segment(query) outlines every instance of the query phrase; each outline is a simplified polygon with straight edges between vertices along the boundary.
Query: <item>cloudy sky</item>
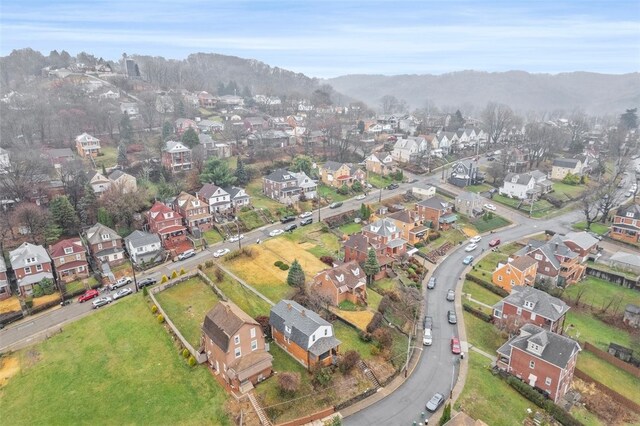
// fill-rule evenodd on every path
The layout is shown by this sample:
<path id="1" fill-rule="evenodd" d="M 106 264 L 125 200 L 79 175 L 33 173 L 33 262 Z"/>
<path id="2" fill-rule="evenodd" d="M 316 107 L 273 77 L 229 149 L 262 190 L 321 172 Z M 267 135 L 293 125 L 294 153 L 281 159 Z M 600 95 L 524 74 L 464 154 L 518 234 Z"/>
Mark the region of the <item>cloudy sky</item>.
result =
<path id="1" fill-rule="evenodd" d="M 193 0 L 95 0 L 0 0 L 0 56 L 8 55 L 13 49 L 30 47 L 48 54 L 52 49 L 65 50 L 72 54 L 84 51 L 110 59 L 119 59 L 123 53 L 157 55 L 181 60 L 193 52 L 211 52 L 257 59 L 270 65 L 304 73 L 313 77 L 330 77 L 347 74 L 436 74 L 469 69 L 488 71 L 520 70 L 549 73 L 584 71 L 607 73 L 623 73 L 640 71 L 640 1 L 544 0 L 467 1 L 392 0 L 230 0 L 201 1 Z"/>

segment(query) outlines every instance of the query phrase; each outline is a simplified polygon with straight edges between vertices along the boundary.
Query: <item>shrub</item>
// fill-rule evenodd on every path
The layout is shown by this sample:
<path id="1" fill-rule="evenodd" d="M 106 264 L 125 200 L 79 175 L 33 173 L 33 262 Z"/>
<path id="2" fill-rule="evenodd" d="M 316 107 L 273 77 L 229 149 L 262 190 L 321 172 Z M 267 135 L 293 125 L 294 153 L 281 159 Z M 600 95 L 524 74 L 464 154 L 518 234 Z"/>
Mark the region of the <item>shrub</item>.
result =
<path id="1" fill-rule="evenodd" d="M 186 274 L 186 272 L 184 268 L 181 268 L 179 274 L 182 275 Z"/>
<path id="2" fill-rule="evenodd" d="M 343 374 L 347 374 L 357 365 L 360 360 L 360 355 L 357 351 L 349 350 L 343 356 L 340 360 L 339 365 L 338 364 L 340 370 Z"/>
<path id="3" fill-rule="evenodd" d="M 190 353 L 188 349 L 184 348 L 182 351 L 182 355 L 185 359 L 189 357 Z"/>
<path id="4" fill-rule="evenodd" d="M 381 325 L 383 321 L 383 315 L 378 312 L 376 312 L 368 325 L 367 324 L 366 331 L 368 333 L 372 333 L 381 326 Z"/>
<path id="5" fill-rule="evenodd" d="M 384 314 L 389 307 L 390 307 L 392 303 L 391 299 L 388 295 L 384 295 L 379 304 L 378 308 L 378 312 L 382 314 Z"/>
<path id="6" fill-rule="evenodd" d="M 440 233 L 437 231 L 433 231 L 429 233 L 428 238 L 429 241 L 433 241 L 439 238 L 440 237 Z"/>
<path id="7" fill-rule="evenodd" d="M 293 394 L 298 391 L 300 384 L 301 378 L 299 373 L 285 372 L 281 372 L 277 377 L 277 382 L 280 393 L 284 395 L 289 396 Z"/>
<path id="8" fill-rule="evenodd" d="M 500 287 L 496 286 L 491 283 L 469 274 L 466 274 L 465 278 L 473 282 L 478 284 L 483 287 L 500 296 L 505 297 L 509 295 L 507 291 Z"/>
<path id="9" fill-rule="evenodd" d="M 167 276 L 165 275 L 163 275 L 161 279 L 161 283 L 165 283 L 169 280 Z"/>
<path id="10" fill-rule="evenodd" d="M 315 386 L 323 388 L 327 386 L 331 382 L 333 378 L 332 369 L 328 367 L 324 367 L 320 364 L 316 364 L 313 369 L 312 372 L 313 375 L 312 382 Z"/>
<path id="11" fill-rule="evenodd" d="M 177 278 L 178 275 L 177 271 L 174 270 L 171 274 L 171 279 L 173 279 Z"/>
<path id="12" fill-rule="evenodd" d="M 463 309 L 478 318 L 484 321 L 489 323 L 493 321 L 493 317 L 491 315 L 484 312 L 466 303 L 463 303 Z"/>
<path id="13" fill-rule="evenodd" d="M 223 270 L 221 268 L 217 267 L 215 270 L 214 275 L 215 273 L 215 278 L 218 283 L 223 281 L 225 276 L 225 274 Z"/>
<path id="14" fill-rule="evenodd" d="M 197 266 L 198 270 L 202 271 L 204 269 L 204 265 L 202 264 L 198 264 Z"/>
<path id="15" fill-rule="evenodd" d="M 425 245 L 424 243 L 420 242 L 417 243 L 413 246 L 417 249 L 423 248 Z"/>
<path id="16" fill-rule="evenodd" d="M 241 251 L 244 256 L 251 258 L 254 256 L 254 251 L 249 247 L 243 247 Z"/>
<path id="17" fill-rule="evenodd" d="M 365 331 L 360 331 L 358 335 L 361 341 L 366 342 L 371 342 L 372 338 L 371 334 Z"/>
<path id="18" fill-rule="evenodd" d="M 158 312 L 158 309 L 156 305 L 152 305 L 151 310 L 152 313 L 155 314 Z"/>
<path id="19" fill-rule="evenodd" d="M 439 425 L 443 425 L 448 422 L 451 418 L 451 404 L 447 403 L 444 408 L 443 411 L 442 417 L 440 418 Z"/>
<path id="20" fill-rule="evenodd" d="M 345 195 L 349 194 L 349 187 L 346 185 L 342 185 L 341 187 L 337 189 L 337 193 L 341 195 Z"/>
<path id="21" fill-rule="evenodd" d="M 271 337 L 271 328 L 269 322 L 269 316 L 266 316 L 263 315 L 255 317 L 255 319 L 260 325 L 262 330 L 265 337 Z"/>
<path id="22" fill-rule="evenodd" d="M 213 260 L 206 260 L 204 264 L 206 268 L 210 268 L 214 266 L 214 264 Z"/>
<path id="23" fill-rule="evenodd" d="M 328 266 L 332 266 L 335 259 L 333 257 L 329 256 L 322 256 L 321 258 L 320 256 L 320 261 L 328 265 Z"/>
<path id="24" fill-rule="evenodd" d="M 32 293 L 34 298 L 36 298 L 44 296 L 44 292 L 40 284 L 35 284 L 32 289 Z"/>
<path id="25" fill-rule="evenodd" d="M 381 352 L 378 346 L 372 346 L 370 350 L 371 355 L 376 356 L 378 356 Z"/>
<path id="26" fill-rule="evenodd" d="M 157 320 L 159 323 L 163 323 L 164 322 L 164 318 L 162 314 L 158 314 L 157 316 Z"/>
<path id="27" fill-rule="evenodd" d="M 197 363 L 196 359 L 192 356 L 189 356 L 188 361 L 189 366 L 194 367 Z"/>
<path id="28" fill-rule="evenodd" d="M 396 291 L 390 290 L 386 292 L 386 294 L 393 302 L 397 302 L 400 301 L 400 297 L 398 293 Z"/>
<path id="29" fill-rule="evenodd" d="M 377 341 L 380 348 L 382 350 L 390 348 L 393 343 L 393 336 L 388 328 L 377 328 L 373 333 L 373 338 Z"/>
<path id="30" fill-rule="evenodd" d="M 55 292 L 55 288 L 54 284 L 52 280 L 48 278 L 45 278 L 40 281 L 39 285 L 45 295 L 50 295 L 54 293 Z"/>
<path id="31" fill-rule="evenodd" d="M 283 264 L 283 262 L 279 260 L 275 262 L 274 261 L 274 266 L 279 267 Z"/>
<path id="32" fill-rule="evenodd" d="M 33 298 L 34 297 L 30 296 L 26 298 L 24 302 L 25 302 L 25 306 L 29 309 L 31 309 L 33 306 Z"/>
<path id="33" fill-rule="evenodd" d="M 148 296 L 148 289 L 147 287 L 143 287 L 143 293 L 142 291 L 144 297 Z"/>
<path id="34" fill-rule="evenodd" d="M 283 263 L 278 267 L 282 270 L 285 271 L 289 269 L 289 266 L 288 265 Z"/>

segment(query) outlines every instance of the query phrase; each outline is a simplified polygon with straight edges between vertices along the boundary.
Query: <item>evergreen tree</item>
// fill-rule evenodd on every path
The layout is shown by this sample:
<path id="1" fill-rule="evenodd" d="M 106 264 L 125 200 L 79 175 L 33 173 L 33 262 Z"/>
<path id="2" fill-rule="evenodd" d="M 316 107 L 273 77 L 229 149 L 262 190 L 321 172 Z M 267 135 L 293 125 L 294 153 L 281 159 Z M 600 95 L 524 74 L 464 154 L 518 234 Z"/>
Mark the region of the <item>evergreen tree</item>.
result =
<path id="1" fill-rule="evenodd" d="M 375 275 L 380 272 L 380 266 L 378 262 L 376 254 L 374 250 L 370 248 L 368 252 L 367 259 L 365 262 L 363 269 L 367 277 L 368 285 L 370 285 Z"/>
<path id="2" fill-rule="evenodd" d="M 296 287 L 303 287 L 305 283 L 305 275 L 303 270 L 296 258 L 291 265 L 288 273 L 287 282 L 289 286 Z"/>
<path id="3" fill-rule="evenodd" d="M 125 166 L 128 164 L 127 153 L 127 148 L 125 144 L 121 142 L 118 148 L 117 163 L 121 166 Z"/>
<path id="4" fill-rule="evenodd" d="M 631 109 L 626 109 L 626 112 L 620 116 L 620 125 L 627 130 L 631 130 L 638 127 L 638 123 L 637 108 Z"/>
<path id="5" fill-rule="evenodd" d="M 125 112 L 120 122 L 119 127 L 119 134 L 121 143 L 125 143 L 128 144 L 132 142 L 133 138 L 133 130 L 131 122 L 129 117 L 127 113 Z"/>
<path id="6" fill-rule="evenodd" d="M 83 226 L 87 226 L 91 225 L 95 223 L 97 211 L 97 198 L 92 186 L 88 182 L 85 186 L 83 196 L 79 204 L 79 211 L 80 221 Z"/>
<path id="7" fill-rule="evenodd" d="M 291 171 L 296 172 L 304 172 L 307 176 L 311 177 L 312 172 L 313 160 L 309 156 L 303 155 L 296 155 L 291 164 Z"/>
<path id="8" fill-rule="evenodd" d="M 165 121 L 162 128 L 162 135 L 163 141 L 166 141 L 173 133 L 173 127 L 170 122 Z"/>
<path id="9" fill-rule="evenodd" d="M 448 127 L 449 131 L 453 131 L 454 132 L 463 127 L 464 127 L 465 121 L 460 110 L 456 110 L 455 114 L 452 115 L 450 119 Z"/>
<path id="10" fill-rule="evenodd" d="M 44 229 L 44 239 L 47 244 L 52 244 L 58 241 L 63 232 L 59 225 L 51 221 Z"/>
<path id="11" fill-rule="evenodd" d="M 101 171 L 102 175 L 106 177 L 107 175 L 107 173 L 106 168 L 104 164 L 102 164 Z"/>
<path id="12" fill-rule="evenodd" d="M 368 221 L 372 213 L 371 209 L 367 204 L 363 203 L 362 202 L 360 209 L 360 216 L 362 220 Z"/>
<path id="13" fill-rule="evenodd" d="M 180 100 L 177 105 L 176 109 L 175 109 L 177 117 L 180 118 L 186 117 L 185 116 L 185 108 L 184 104 L 182 100 Z"/>
<path id="14" fill-rule="evenodd" d="M 97 222 L 98 222 L 108 227 L 113 228 L 114 224 L 113 219 L 109 213 L 104 207 L 100 207 L 97 212 Z"/>
<path id="15" fill-rule="evenodd" d="M 77 232 L 78 228 L 78 218 L 75 210 L 69 200 L 67 196 L 58 196 L 52 200 L 49 207 L 54 223 L 59 226 L 62 231 L 67 235 L 71 235 Z"/>
<path id="16" fill-rule="evenodd" d="M 183 134 L 181 140 L 183 144 L 190 148 L 194 148 L 195 146 L 199 144 L 199 140 L 198 136 L 196 132 L 193 128 L 189 127 Z"/>
<path id="17" fill-rule="evenodd" d="M 246 169 L 242 160 L 240 156 L 239 155 L 237 162 L 237 167 L 235 171 L 234 175 L 236 179 L 236 183 L 242 186 L 245 186 L 249 181 L 249 177 Z"/>
<path id="18" fill-rule="evenodd" d="M 203 172 L 200 176 L 201 183 L 213 183 L 218 186 L 223 187 L 231 186 L 236 182 L 236 178 L 231 171 L 226 161 L 216 158 L 211 158 L 205 164 Z"/>

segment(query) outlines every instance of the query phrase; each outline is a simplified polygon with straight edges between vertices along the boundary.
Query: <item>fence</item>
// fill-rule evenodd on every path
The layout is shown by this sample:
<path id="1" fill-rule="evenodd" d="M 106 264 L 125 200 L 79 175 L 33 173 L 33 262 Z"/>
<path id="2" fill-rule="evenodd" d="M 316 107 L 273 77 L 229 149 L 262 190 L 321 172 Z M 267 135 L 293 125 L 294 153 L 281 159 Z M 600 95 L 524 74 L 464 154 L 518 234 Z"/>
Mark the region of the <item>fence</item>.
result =
<path id="1" fill-rule="evenodd" d="M 586 274 L 597 278 L 602 279 L 620 286 L 626 287 L 634 290 L 637 286 L 640 286 L 639 282 L 628 278 L 620 274 L 613 272 L 605 271 L 598 269 L 596 265 L 593 266 L 595 267 L 587 266 L 586 270 Z"/>
<path id="2" fill-rule="evenodd" d="M 291 421 L 280 423 L 276 426 L 299 426 L 307 424 L 319 419 L 321 419 L 329 416 L 335 412 L 335 410 L 332 406 L 328 408 L 323 410 L 304 417 L 299 418 Z"/>
<path id="3" fill-rule="evenodd" d="M 582 345 L 585 350 L 591 353 L 595 356 L 623 370 L 636 377 L 636 378 L 640 378 L 640 369 L 606 352 L 585 341 Z"/>
<path id="4" fill-rule="evenodd" d="M 585 372 L 579 369 L 580 368 L 575 368 L 574 372 L 574 376 L 588 383 L 593 383 L 598 390 L 612 398 L 613 400 L 631 410 L 635 411 L 636 413 L 640 413 L 640 405 L 622 395 L 603 384 L 594 379 Z"/>

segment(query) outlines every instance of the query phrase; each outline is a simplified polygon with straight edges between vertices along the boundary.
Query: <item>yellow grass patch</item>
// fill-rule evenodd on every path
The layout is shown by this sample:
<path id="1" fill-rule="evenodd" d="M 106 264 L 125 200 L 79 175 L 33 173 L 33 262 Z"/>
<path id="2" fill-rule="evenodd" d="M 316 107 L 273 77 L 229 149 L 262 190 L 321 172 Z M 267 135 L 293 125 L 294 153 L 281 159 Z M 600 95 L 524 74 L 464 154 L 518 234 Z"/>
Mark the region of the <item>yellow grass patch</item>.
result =
<path id="1" fill-rule="evenodd" d="M 16 374 L 20 369 L 18 358 L 14 357 L 5 356 L 7 357 L 0 358 L 0 387 L 4 386 L 12 376 Z"/>
<path id="2" fill-rule="evenodd" d="M 462 227 L 463 231 L 466 236 L 471 237 L 478 235 L 478 233 L 475 229 L 467 227 Z"/>
<path id="3" fill-rule="evenodd" d="M 21 309 L 19 299 L 15 296 L 14 296 L 2 301 L 0 301 L 0 314 L 15 311 L 20 311 Z"/>
<path id="4" fill-rule="evenodd" d="M 373 317 L 374 313 L 367 310 L 365 311 L 346 311 L 338 309 L 335 309 L 334 312 L 336 315 L 346 320 L 352 324 L 356 326 L 361 330 L 366 330 L 367 325 L 370 323 Z"/>
<path id="5" fill-rule="evenodd" d="M 60 294 L 56 292 L 50 295 L 45 295 L 41 297 L 35 298 L 33 300 L 33 306 L 36 307 L 60 299 Z"/>

